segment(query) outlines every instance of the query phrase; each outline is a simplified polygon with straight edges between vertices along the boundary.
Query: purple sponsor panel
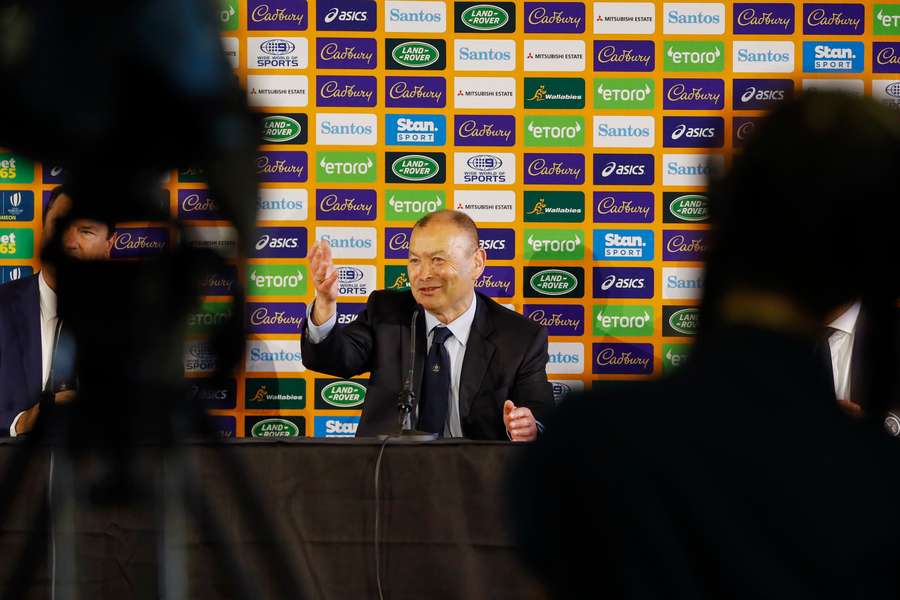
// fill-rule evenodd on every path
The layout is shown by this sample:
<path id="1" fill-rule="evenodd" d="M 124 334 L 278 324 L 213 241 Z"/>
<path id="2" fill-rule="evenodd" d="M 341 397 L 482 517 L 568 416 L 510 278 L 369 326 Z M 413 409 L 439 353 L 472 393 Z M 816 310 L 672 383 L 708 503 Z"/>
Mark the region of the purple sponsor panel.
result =
<path id="1" fill-rule="evenodd" d="M 865 9 L 863 4 L 847 4 L 805 3 L 803 7 L 803 35 L 860 35 L 864 33 L 865 27 Z"/>
<path id="2" fill-rule="evenodd" d="M 259 182 L 290 183 L 306 182 L 308 177 L 307 156 L 306 151 L 266 151 L 258 153 L 256 161 L 257 174 Z"/>
<path id="3" fill-rule="evenodd" d="M 515 146 L 515 117 L 511 115 L 455 115 L 455 146 Z"/>
<path id="4" fill-rule="evenodd" d="M 227 296 L 233 294 L 235 283 L 237 279 L 237 271 L 235 266 L 230 265 L 226 265 L 219 271 L 203 275 L 200 280 L 200 286 L 201 294 L 205 296 Z"/>
<path id="5" fill-rule="evenodd" d="M 665 230 L 663 234 L 663 261 L 698 261 L 703 259 L 707 248 L 708 230 Z"/>
<path id="6" fill-rule="evenodd" d="M 375 1 L 355 0 L 317 0 L 317 31 L 375 31 L 377 24 L 377 6 Z"/>
<path id="7" fill-rule="evenodd" d="M 611 40 L 594 40 L 594 71 L 611 72 L 649 72 L 655 69 L 655 47 L 653 41 L 641 40 L 633 41 Z"/>
<path id="8" fill-rule="evenodd" d="M 644 267 L 593 267 L 593 298 L 625 298 L 648 299 L 654 297 L 654 273 L 652 268 Z"/>
<path id="9" fill-rule="evenodd" d="M 536 153 L 524 153 L 524 183 L 539 185 L 549 184 L 564 185 L 582 185 L 585 180 L 585 159 L 583 154 L 568 154 L 556 153 L 552 154 Z"/>
<path id="10" fill-rule="evenodd" d="M 317 54 L 316 65 L 318 69 L 375 69 L 377 65 L 377 40 L 366 38 L 317 38 L 316 43 Z"/>
<path id="11" fill-rule="evenodd" d="M 526 33 L 584 33 L 586 24 L 585 5 L 581 2 L 525 2 L 525 24 L 524 29 Z"/>
<path id="12" fill-rule="evenodd" d="M 744 146 L 755 131 L 762 119 L 761 117 L 733 117 L 733 138 L 732 143 L 735 148 L 739 148 Z"/>
<path id="13" fill-rule="evenodd" d="M 724 121 L 723 117 L 703 116 L 664 116 L 663 121 L 663 146 L 679 148 L 721 148 L 724 144 Z"/>
<path id="14" fill-rule="evenodd" d="M 733 109 L 738 110 L 770 110 L 794 96 L 794 82 L 789 79 L 733 79 Z"/>
<path id="15" fill-rule="evenodd" d="M 793 33 L 795 26 L 794 5 L 790 3 L 735 3 L 733 9 L 733 31 L 735 35 L 788 35 Z"/>
<path id="16" fill-rule="evenodd" d="M 232 439 L 236 438 L 236 420 L 234 416 L 212 415 L 206 415 L 211 428 L 216 438 L 223 439 Z"/>
<path id="17" fill-rule="evenodd" d="M 721 110 L 724 106 L 724 79 L 665 78 L 664 82 L 663 109 L 668 110 Z"/>
<path id="18" fill-rule="evenodd" d="M 415 77 L 387 76 L 385 87 L 385 103 L 386 107 L 403 108 L 443 108 L 446 104 L 446 79 L 442 77 Z"/>
<path id="19" fill-rule="evenodd" d="M 178 189 L 178 218 L 181 220 L 222 220 L 223 218 L 219 212 L 219 208 L 214 199 L 211 198 L 207 189 L 194 189 L 190 190 Z"/>
<path id="20" fill-rule="evenodd" d="M 652 185 L 654 181 L 655 162 L 653 154 L 629 154 L 597 153 L 593 156 L 593 175 L 594 185 Z"/>
<path id="21" fill-rule="evenodd" d="M 377 211 L 377 194 L 375 190 L 355 189 L 316 189 L 316 219 L 321 220 L 350 220 L 354 221 L 365 220 L 375 220 Z"/>
<path id="22" fill-rule="evenodd" d="M 515 271 L 513 267 L 501 266 L 487 266 L 480 278 L 476 281 L 475 286 L 476 290 L 490 297 L 497 298 L 512 298 L 515 294 Z"/>
<path id="23" fill-rule="evenodd" d="M 279 31 L 302 30 L 308 30 L 308 0 L 248 0 L 248 17 L 247 26 L 248 30 L 275 30 Z"/>
<path id="24" fill-rule="evenodd" d="M 366 308 L 365 302 L 353 303 L 338 302 L 336 311 L 337 315 L 337 324 L 347 324 L 355 320 L 362 311 Z"/>
<path id="25" fill-rule="evenodd" d="M 554 336 L 580 336 L 584 334 L 584 307 L 580 305 L 540 304 L 525 304 L 523 312 L 526 318 L 541 324 L 546 328 L 549 335 Z"/>
<path id="26" fill-rule="evenodd" d="M 488 260 L 511 260 L 515 258 L 515 230 L 506 228 L 479 228 L 479 239 L 480 247 L 485 251 Z"/>
<path id="27" fill-rule="evenodd" d="M 377 102 L 377 81 L 375 77 L 370 76 L 316 75 L 317 93 L 317 107 L 374 107 Z"/>
<path id="28" fill-rule="evenodd" d="M 248 302 L 246 310 L 246 325 L 248 333 L 255 334 L 290 334 L 299 333 L 306 314 L 306 304 L 297 302 Z"/>
<path id="29" fill-rule="evenodd" d="M 592 355 L 593 359 L 592 373 L 597 374 L 653 374 L 653 344 L 621 343 L 594 343 Z"/>
<path id="30" fill-rule="evenodd" d="M 113 247 L 110 254 L 111 258 L 138 258 L 156 255 L 162 253 L 169 245 L 169 230 L 164 227 L 124 227 L 117 229 L 114 235 Z"/>
<path id="31" fill-rule="evenodd" d="M 654 219 L 654 192 L 632 191 L 593 191 L 594 223 L 652 223 Z"/>
<path id="32" fill-rule="evenodd" d="M 900 42 L 873 42 L 873 60 L 872 71 L 878 73 L 896 73 L 900 72 Z"/>
<path id="33" fill-rule="evenodd" d="M 68 172 L 63 166 L 47 164 L 43 166 L 42 173 L 42 180 L 43 184 L 62 184 L 67 178 Z"/>
<path id="34" fill-rule="evenodd" d="M 249 258 L 304 258 L 307 253 L 307 229 L 302 227 L 258 227 L 254 236 L 252 251 Z"/>
<path id="35" fill-rule="evenodd" d="M 408 259 L 411 227 L 387 227 L 384 234 L 385 238 L 384 247 L 385 258 L 392 259 Z"/>

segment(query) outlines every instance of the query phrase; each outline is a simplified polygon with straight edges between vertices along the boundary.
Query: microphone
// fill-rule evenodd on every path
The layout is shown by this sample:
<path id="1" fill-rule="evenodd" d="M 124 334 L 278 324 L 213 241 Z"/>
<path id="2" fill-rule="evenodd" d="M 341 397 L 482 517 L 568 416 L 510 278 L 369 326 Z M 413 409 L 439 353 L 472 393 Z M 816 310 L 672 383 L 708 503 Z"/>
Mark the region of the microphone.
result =
<path id="1" fill-rule="evenodd" d="M 402 390 L 399 397 L 398 412 L 399 410 L 399 421 L 401 432 L 412 431 L 412 412 L 415 401 L 415 393 L 412 388 L 417 355 L 416 350 L 416 324 L 421 306 L 417 303 L 412 315 L 410 325 L 410 341 L 409 366 Z"/>

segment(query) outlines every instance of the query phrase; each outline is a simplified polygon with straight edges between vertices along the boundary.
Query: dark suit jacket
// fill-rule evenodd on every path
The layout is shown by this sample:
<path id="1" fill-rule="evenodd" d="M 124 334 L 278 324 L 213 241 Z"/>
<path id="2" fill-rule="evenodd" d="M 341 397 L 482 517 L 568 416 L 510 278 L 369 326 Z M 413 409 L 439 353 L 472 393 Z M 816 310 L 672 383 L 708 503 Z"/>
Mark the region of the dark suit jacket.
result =
<path id="1" fill-rule="evenodd" d="M 517 406 L 529 407 L 538 421 L 545 419 L 552 405 L 552 390 L 544 370 L 548 359 L 547 331 L 541 326 L 476 292 L 477 308 L 465 351 L 460 384 L 460 414 L 464 436 L 473 439 L 508 440 L 502 417 L 502 404 L 510 398 Z M 397 405 L 404 379 L 409 368 L 410 321 L 416 305 L 411 292 L 376 291 L 370 295 L 366 307 L 354 322 L 345 326 L 336 325 L 330 334 L 317 345 L 307 339 L 304 326 L 301 336 L 303 364 L 309 369 L 347 378 L 369 371 L 370 375 L 366 399 L 357 433 L 361 437 L 399 432 Z M 417 366 L 414 379 L 414 390 L 420 391 L 426 343 L 424 312 L 420 312 L 417 323 Z"/>
<path id="2" fill-rule="evenodd" d="M 515 474 L 514 505 L 521 542 L 536 571 L 543 572 L 560 598 L 687 599 L 765 599 L 818 600 L 856 598 L 900 598 L 900 520 L 895 518 L 900 501 L 900 444 L 876 426 L 850 419 L 834 402 L 831 375 L 815 354 L 813 341 L 750 328 L 732 328 L 698 346 L 683 369 L 665 380 L 608 388 L 604 393 L 572 397 L 563 402 Z"/>
<path id="3" fill-rule="evenodd" d="M 41 386 L 41 356 L 40 313 L 38 275 L 0 285 L 0 437 L 9 435 L 10 425 L 18 413 L 29 408 L 38 402 Z"/>

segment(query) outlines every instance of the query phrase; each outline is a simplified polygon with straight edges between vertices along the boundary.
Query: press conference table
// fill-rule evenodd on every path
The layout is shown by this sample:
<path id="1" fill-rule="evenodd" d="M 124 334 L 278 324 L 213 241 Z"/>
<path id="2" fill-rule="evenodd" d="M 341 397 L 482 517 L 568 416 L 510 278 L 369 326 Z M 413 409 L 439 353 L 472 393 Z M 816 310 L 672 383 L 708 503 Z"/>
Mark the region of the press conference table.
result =
<path id="1" fill-rule="evenodd" d="M 526 599 L 547 597 L 538 583 L 517 558 L 506 512 L 505 478 L 510 465 L 524 449 L 512 443 L 441 440 L 424 444 L 389 444 L 383 454 L 380 481 L 381 578 L 385 598 L 397 600 L 504 598 Z M 243 519 L 227 482 L 234 476 L 223 467 L 221 453 L 232 453 L 246 466 L 251 481 L 286 542 L 292 561 L 307 556 L 314 577 L 310 587 L 323 598 L 358 599 L 377 598 L 374 545 L 375 521 L 374 470 L 381 444 L 378 440 L 310 439 L 293 441 L 232 440 L 219 445 L 207 442 L 190 442 L 185 447 L 194 481 L 222 515 L 226 531 L 237 543 L 239 560 L 256 565 L 258 547 L 264 543 L 255 515 Z M 151 509 L 111 507 L 100 510 L 77 510 L 74 525 L 79 561 L 78 597 L 91 599 L 158 598 L 160 591 L 157 576 L 157 523 Z M 0 577 L 6 579 L 12 557 L 18 556 L 25 543 L 32 512 L 44 496 L 49 463 L 49 448 L 38 448 L 27 479 L 18 488 L 15 505 L 0 523 Z M 221 537 L 191 523 L 186 539 L 190 599 L 235 597 L 211 544 Z M 49 598 L 48 568 L 45 560 L 25 598 Z M 0 441 L 0 469 L 4 468 L 20 443 L 15 440 Z M 158 450 L 151 448 L 153 473 L 161 474 Z"/>

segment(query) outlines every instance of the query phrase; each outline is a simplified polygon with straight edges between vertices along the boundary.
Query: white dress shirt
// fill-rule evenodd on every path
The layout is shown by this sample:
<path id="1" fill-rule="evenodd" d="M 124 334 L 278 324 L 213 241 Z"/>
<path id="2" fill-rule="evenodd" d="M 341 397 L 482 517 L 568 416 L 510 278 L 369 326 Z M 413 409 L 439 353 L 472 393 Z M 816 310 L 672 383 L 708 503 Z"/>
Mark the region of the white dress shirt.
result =
<path id="1" fill-rule="evenodd" d="M 42 370 L 41 389 L 45 389 L 50 373 L 54 341 L 58 319 L 57 314 L 57 294 L 46 282 L 43 271 L 38 274 L 40 318 L 41 352 L 41 364 Z M 20 412 L 13 421 L 10 427 L 10 436 L 16 437 L 16 424 L 23 413 Z"/>
<path id="2" fill-rule="evenodd" d="M 828 325 L 835 330 L 828 339 L 832 361 L 835 393 L 838 400 L 854 400 L 850 397 L 851 391 L 851 370 L 852 356 L 856 327 L 860 309 L 860 303 L 856 302 L 842 314 Z"/>

